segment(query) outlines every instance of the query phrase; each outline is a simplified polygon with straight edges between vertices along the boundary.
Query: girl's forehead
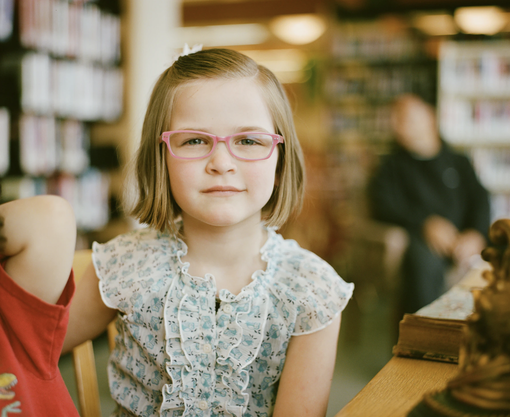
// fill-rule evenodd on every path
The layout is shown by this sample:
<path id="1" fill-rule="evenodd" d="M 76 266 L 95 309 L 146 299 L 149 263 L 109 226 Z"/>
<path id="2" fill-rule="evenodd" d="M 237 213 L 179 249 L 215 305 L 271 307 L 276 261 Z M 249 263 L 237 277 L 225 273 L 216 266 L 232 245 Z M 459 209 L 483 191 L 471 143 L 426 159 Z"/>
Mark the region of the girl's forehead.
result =
<path id="1" fill-rule="evenodd" d="M 258 126 L 266 130 L 273 130 L 273 119 L 261 86 L 252 78 L 225 79 L 221 78 L 213 78 L 194 81 L 181 86 L 176 93 L 172 108 L 170 122 L 172 130 L 192 128 L 196 129 L 208 127 L 212 129 L 216 128 L 243 126 Z"/>
<path id="2" fill-rule="evenodd" d="M 240 91 L 237 89 L 248 90 L 251 92 L 258 92 L 258 94 L 262 94 L 263 90 L 262 86 L 257 82 L 255 78 L 250 77 L 230 78 L 216 77 L 214 78 L 203 78 L 186 82 L 178 86 L 176 90 L 176 97 L 179 96 L 200 93 L 209 94 L 214 92 L 218 92 L 222 94 L 227 94 L 233 91 Z"/>

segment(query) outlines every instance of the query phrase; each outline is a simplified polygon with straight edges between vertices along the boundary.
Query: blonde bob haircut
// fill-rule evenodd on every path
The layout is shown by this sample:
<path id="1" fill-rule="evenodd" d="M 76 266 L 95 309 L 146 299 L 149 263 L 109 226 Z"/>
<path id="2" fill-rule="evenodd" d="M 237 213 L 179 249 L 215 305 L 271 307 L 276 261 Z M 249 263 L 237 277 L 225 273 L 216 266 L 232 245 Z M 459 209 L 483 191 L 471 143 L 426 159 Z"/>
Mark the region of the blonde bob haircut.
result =
<path id="1" fill-rule="evenodd" d="M 291 215 L 295 214 L 301 209 L 304 191 L 304 168 L 302 151 L 295 131 L 291 109 L 283 87 L 273 73 L 250 58 L 236 51 L 225 49 L 209 49 L 182 56 L 167 69 L 160 76 L 152 92 L 143 124 L 140 146 L 136 155 L 134 172 L 137 188 L 130 208 L 128 212 L 142 223 L 146 224 L 162 232 L 177 233 L 175 221 L 182 211 L 173 198 L 170 186 L 169 175 L 165 161 L 167 149 L 164 143 L 160 143 L 160 135 L 169 128 L 174 99 L 179 88 L 186 84 L 197 80 L 253 78 L 260 86 L 273 120 L 275 132 L 284 137 L 284 143 L 278 146 L 279 156 L 276 175 L 277 181 L 271 197 L 262 210 L 262 217 L 266 225 L 272 227 L 281 227 Z"/>

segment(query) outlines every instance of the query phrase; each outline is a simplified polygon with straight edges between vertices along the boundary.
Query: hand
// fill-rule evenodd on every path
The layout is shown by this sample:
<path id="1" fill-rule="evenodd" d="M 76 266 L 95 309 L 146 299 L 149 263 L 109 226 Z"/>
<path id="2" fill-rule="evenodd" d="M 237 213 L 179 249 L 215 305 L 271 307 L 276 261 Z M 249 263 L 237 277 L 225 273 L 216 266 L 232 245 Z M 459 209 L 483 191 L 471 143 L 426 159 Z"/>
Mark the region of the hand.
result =
<path id="1" fill-rule="evenodd" d="M 486 245 L 486 241 L 483 235 L 479 232 L 473 229 L 469 229 L 459 234 L 452 255 L 453 259 L 458 265 L 472 256 L 480 253 L 484 249 Z"/>
<path id="2" fill-rule="evenodd" d="M 459 233 L 455 225 L 446 218 L 436 215 L 430 215 L 425 221 L 423 227 L 423 235 L 426 242 L 431 249 L 433 251 L 439 255 L 444 257 L 448 257 L 452 256 L 454 248 L 455 248 Z"/>

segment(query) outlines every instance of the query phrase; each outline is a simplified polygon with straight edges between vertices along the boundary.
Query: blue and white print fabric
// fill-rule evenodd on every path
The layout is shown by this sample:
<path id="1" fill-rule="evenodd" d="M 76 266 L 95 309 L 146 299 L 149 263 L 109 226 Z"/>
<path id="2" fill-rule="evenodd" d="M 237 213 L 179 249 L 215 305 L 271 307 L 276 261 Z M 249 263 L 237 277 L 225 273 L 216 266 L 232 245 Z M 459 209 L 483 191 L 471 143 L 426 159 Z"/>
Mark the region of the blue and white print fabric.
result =
<path id="1" fill-rule="evenodd" d="M 237 296 L 225 289 L 219 290 L 220 308 L 216 312 L 215 299 L 217 291 L 214 278 L 209 274 L 202 278 L 188 274 L 189 264 L 181 260 L 188 250 L 183 240 L 149 229 L 140 229 L 118 237 L 107 243 L 93 245 L 93 259 L 103 300 L 107 306 L 118 310 L 116 346 L 111 355 L 108 367 L 111 394 L 119 406 L 116 416 L 244 416 L 271 416 L 275 401 L 278 383 L 285 361 L 287 347 L 291 336 L 315 332 L 327 326 L 345 307 L 353 292 L 353 284 L 344 282 L 328 264 L 293 241 L 284 239 L 273 230 L 268 230 L 268 238 L 261 251 L 261 259 L 267 263 L 267 269 L 253 272 L 252 281 Z"/>

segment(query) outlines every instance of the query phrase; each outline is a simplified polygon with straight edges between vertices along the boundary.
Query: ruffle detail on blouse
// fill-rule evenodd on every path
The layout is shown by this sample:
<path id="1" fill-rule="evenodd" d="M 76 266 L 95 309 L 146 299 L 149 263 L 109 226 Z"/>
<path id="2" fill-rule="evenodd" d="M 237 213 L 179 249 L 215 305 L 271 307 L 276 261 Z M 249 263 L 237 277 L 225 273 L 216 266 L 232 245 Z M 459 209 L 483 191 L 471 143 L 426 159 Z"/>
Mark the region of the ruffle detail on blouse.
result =
<path id="1" fill-rule="evenodd" d="M 186 369 L 188 373 L 191 369 L 191 365 L 182 348 L 182 343 L 181 330 L 178 322 L 170 319 L 170 317 L 177 317 L 179 312 L 180 307 L 174 307 L 181 305 L 185 295 L 183 285 L 175 279 L 167 295 L 167 299 L 165 303 L 164 321 L 165 329 L 165 350 L 169 360 L 166 364 L 165 370 L 170 377 L 172 383 L 164 386 L 163 393 L 163 400 L 160 408 L 160 412 L 167 410 L 180 409 L 184 410 L 185 406 L 185 399 L 182 394 L 185 387 L 183 381 L 183 370 Z"/>
<path id="2" fill-rule="evenodd" d="M 236 296 L 225 290 L 221 291 L 220 298 L 233 306 L 232 319 L 229 314 L 220 318 L 217 325 L 215 308 L 207 303 L 214 302 L 216 289 L 212 282 L 212 276 L 208 275 L 202 278 L 192 276 L 188 273 L 189 263 L 180 260 L 186 254 L 187 248 L 183 243 L 177 253 L 179 278 L 171 289 L 169 297 L 175 297 L 180 300 L 178 307 L 169 313 L 176 317 L 179 325 L 165 330 L 168 338 L 180 338 L 180 346 L 167 344 L 167 353 L 171 359 L 171 365 L 167 369 L 172 378 L 173 388 L 168 394 L 174 394 L 172 399 L 165 397 L 162 409 L 173 408 L 185 408 L 184 416 L 191 416 L 201 412 L 195 408 L 198 397 L 207 401 L 212 409 L 225 410 L 235 416 L 241 416 L 246 411 L 249 400 L 249 394 L 245 392 L 249 383 L 249 373 L 246 369 L 255 359 L 262 343 L 264 326 L 267 319 L 268 296 L 254 297 L 254 288 L 261 288 L 257 279 L 265 273 L 257 270 L 253 275 L 253 282 L 245 288 Z M 165 305 L 176 305 L 171 298 Z M 216 372 L 221 376 L 220 381 L 216 381 Z M 200 316 L 200 322 L 195 321 L 196 316 Z M 209 345 L 211 349 L 204 349 L 205 345 Z M 175 399 L 177 390 L 179 400 Z M 165 323 L 171 322 L 165 318 Z"/>
<path id="3" fill-rule="evenodd" d="M 246 369 L 256 358 L 262 344 L 264 336 L 264 330 L 267 319 L 268 309 L 268 298 L 266 294 L 255 297 L 252 292 L 260 285 L 253 287 L 247 287 L 237 297 L 226 291 L 222 291 L 221 298 L 225 301 L 232 302 L 235 306 L 235 319 L 230 321 L 228 325 L 218 330 L 217 362 L 220 366 L 222 384 L 227 396 L 226 401 L 226 409 L 235 416 L 241 416 L 246 411 L 250 396 L 245 392 L 249 382 L 249 374 Z"/>
<path id="4" fill-rule="evenodd" d="M 291 324 L 291 335 L 299 335 L 312 333 L 327 327 L 341 312 L 346 306 L 353 293 L 354 284 L 343 281 L 332 267 L 310 251 L 302 248 L 293 240 L 284 240 L 280 235 L 276 235 L 272 245 L 268 245 L 265 255 L 268 260 L 268 266 L 276 270 L 267 272 L 269 276 L 280 276 L 269 288 L 273 295 L 283 303 L 282 310 Z M 277 264 L 270 262 L 273 256 L 280 260 Z"/>

